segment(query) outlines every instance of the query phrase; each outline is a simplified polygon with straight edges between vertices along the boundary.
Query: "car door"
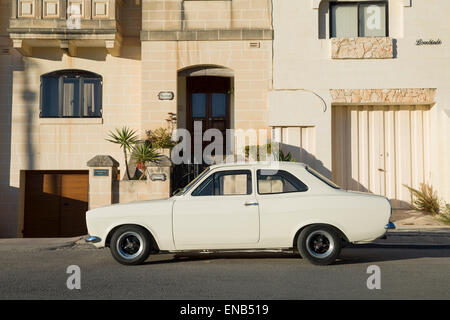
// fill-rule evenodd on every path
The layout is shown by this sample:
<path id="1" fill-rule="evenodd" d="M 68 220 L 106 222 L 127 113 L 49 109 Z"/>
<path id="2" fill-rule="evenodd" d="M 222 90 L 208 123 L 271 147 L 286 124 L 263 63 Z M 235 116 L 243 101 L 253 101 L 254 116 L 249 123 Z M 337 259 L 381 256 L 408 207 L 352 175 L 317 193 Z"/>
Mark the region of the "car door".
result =
<path id="1" fill-rule="evenodd" d="M 219 249 L 254 248 L 259 240 L 259 211 L 255 196 L 251 170 L 233 170 L 215 171 L 208 176 L 189 194 L 181 197 L 175 201 L 173 209 L 173 229 L 175 246 L 177 250 L 201 249 Z"/>
<path id="2" fill-rule="evenodd" d="M 301 181 L 298 177 L 286 170 L 282 170 L 256 169 L 256 197 L 259 204 L 260 220 L 260 246 L 268 248 L 277 247 L 291 247 L 293 239 L 293 231 L 295 234 L 295 229 L 303 220 L 307 220 L 308 216 L 304 214 L 309 212 L 308 193 L 308 186 Z"/>

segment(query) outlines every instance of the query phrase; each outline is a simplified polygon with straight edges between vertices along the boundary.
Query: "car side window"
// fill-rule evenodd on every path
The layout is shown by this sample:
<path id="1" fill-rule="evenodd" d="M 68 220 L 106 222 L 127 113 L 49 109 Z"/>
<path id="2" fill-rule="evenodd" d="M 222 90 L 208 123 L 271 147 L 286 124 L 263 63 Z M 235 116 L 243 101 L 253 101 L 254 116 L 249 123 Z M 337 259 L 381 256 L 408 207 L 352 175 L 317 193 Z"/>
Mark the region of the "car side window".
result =
<path id="1" fill-rule="evenodd" d="M 192 192 L 192 196 L 215 196 L 238 195 L 248 195 L 252 193 L 252 185 L 251 170 L 231 170 L 229 171 L 223 171 L 217 172 L 212 174 L 205 180 Z"/>
<path id="2" fill-rule="evenodd" d="M 282 170 L 258 170 L 257 174 L 258 194 L 278 194 L 282 193 L 303 192 L 307 191 L 308 187 L 301 181 L 289 172 Z"/>

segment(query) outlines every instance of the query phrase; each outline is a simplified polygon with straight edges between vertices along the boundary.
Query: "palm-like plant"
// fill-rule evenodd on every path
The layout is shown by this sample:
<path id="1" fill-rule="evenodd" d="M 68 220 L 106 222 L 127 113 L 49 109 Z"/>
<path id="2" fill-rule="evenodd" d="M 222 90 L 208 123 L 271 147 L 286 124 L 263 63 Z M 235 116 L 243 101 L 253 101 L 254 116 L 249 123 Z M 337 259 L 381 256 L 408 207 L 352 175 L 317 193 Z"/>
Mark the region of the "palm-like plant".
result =
<path id="1" fill-rule="evenodd" d="M 434 190 L 432 186 L 422 183 L 419 189 L 415 189 L 404 184 L 404 185 L 410 192 L 413 198 L 412 201 L 412 205 L 414 209 L 435 215 L 440 213 L 441 209 L 441 204 L 437 194 Z"/>
<path id="2" fill-rule="evenodd" d="M 108 141 L 119 145 L 123 150 L 125 159 L 126 173 L 129 180 L 131 179 L 128 168 L 128 156 L 127 152 L 129 152 L 137 141 L 137 137 L 136 132 L 125 126 L 120 129 L 116 128 L 114 132 L 110 131 L 109 134 L 110 139 L 105 139 Z"/>
<path id="3" fill-rule="evenodd" d="M 295 157 L 294 159 L 291 153 L 289 152 L 286 154 L 285 155 L 281 149 L 279 152 L 279 161 L 292 162 L 296 162 L 296 161 Z"/>
<path id="4" fill-rule="evenodd" d="M 146 176 L 146 163 L 152 162 L 153 163 L 157 163 L 159 160 L 160 154 L 156 152 L 152 145 L 150 141 L 146 141 L 143 143 L 135 144 L 132 148 L 131 158 L 136 161 L 136 162 L 141 164 L 141 168 L 143 172 L 143 173 L 139 179 L 141 179 Z"/>

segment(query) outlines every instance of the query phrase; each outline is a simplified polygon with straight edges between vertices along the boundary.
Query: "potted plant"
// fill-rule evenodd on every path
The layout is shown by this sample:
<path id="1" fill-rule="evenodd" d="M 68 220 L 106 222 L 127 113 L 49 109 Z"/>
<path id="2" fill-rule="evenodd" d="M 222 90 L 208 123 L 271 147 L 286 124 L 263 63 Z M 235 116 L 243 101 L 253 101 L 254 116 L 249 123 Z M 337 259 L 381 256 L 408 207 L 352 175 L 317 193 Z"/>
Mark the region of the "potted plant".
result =
<path id="1" fill-rule="evenodd" d="M 146 132 L 147 136 L 147 140 L 150 141 L 151 145 L 154 149 L 160 150 L 160 152 L 164 155 L 168 156 L 170 159 L 170 151 L 176 144 L 176 142 L 172 141 L 172 135 L 170 131 L 170 130 L 163 128 L 157 128 L 159 129 L 151 130 L 147 130 Z"/>
<path id="2" fill-rule="evenodd" d="M 149 141 L 144 141 L 143 143 L 139 143 L 135 144 L 132 148 L 131 158 L 136 161 L 136 167 L 143 173 L 139 178 L 139 180 L 146 178 L 147 172 L 147 163 L 158 163 L 159 159 L 161 155 L 154 149 Z"/>
<path id="3" fill-rule="evenodd" d="M 116 128 L 114 132 L 110 131 L 109 134 L 110 139 L 105 139 L 108 141 L 119 145 L 122 149 L 124 153 L 125 160 L 126 174 L 128 180 L 131 180 L 128 167 L 128 152 L 130 152 L 134 144 L 138 141 L 137 138 L 136 131 L 134 131 L 125 126 L 120 129 Z"/>

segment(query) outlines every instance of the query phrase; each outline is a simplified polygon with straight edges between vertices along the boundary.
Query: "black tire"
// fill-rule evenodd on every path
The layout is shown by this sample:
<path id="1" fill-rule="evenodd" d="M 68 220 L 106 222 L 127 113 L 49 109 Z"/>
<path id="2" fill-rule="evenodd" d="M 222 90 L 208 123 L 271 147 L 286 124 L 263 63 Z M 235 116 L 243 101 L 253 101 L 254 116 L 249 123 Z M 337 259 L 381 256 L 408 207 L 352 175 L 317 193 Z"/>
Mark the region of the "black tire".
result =
<path id="1" fill-rule="evenodd" d="M 135 265 L 142 264 L 148 257 L 152 248 L 152 244 L 150 236 L 147 230 L 141 227 L 133 225 L 119 227 L 111 236 L 110 247 L 111 253 L 115 260 L 124 265 Z"/>
<path id="2" fill-rule="evenodd" d="M 342 242 L 338 231 L 333 227 L 325 225 L 311 225 L 302 230 L 297 240 L 297 247 L 300 253 L 300 255 L 311 263 L 317 265 L 328 265 L 333 263 L 338 257 L 342 248 Z"/>

